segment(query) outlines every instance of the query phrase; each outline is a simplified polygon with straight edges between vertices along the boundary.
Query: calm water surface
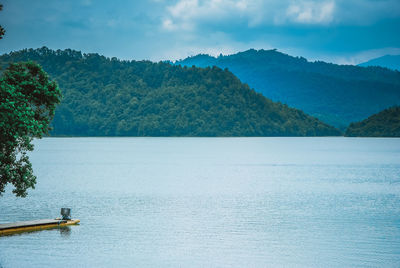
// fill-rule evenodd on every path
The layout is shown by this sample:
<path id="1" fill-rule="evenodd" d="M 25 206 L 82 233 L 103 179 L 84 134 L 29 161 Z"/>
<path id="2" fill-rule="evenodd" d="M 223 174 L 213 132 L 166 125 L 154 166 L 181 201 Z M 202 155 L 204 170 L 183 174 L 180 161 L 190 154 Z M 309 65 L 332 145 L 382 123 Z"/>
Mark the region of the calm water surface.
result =
<path id="1" fill-rule="evenodd" d="M 81 219 L 81 225 L 64 228 L 0 237 L 0 267 L 60 267 L 66 265 L 76 267 L 400 267 L 400 139 L 316 138 L 47 138 L 36 142 L 36 147 L 31 157 L 38 180 L 37 188 L 29 192 L 28 198 L 19 199 L 12 196 L 10 187 L 0 201 L 0 223 L 54 217 L 58 216 L 60 207 L 71 207 L 73 217 Z"/>

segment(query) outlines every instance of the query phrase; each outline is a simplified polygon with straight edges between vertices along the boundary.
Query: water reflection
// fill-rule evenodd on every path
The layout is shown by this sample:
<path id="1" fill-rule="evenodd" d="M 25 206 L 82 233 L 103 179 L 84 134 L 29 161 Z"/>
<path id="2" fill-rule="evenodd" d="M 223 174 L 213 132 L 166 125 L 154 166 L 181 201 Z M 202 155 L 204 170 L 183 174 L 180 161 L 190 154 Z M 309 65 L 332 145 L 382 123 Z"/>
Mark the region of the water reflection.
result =
<path id="1" fill-rule="evenodd" d="M 71 236 L 71 227 L 67 226 L 63 227 L 58 228 L 60 233 L 60 236 L 67 239 Z"/>

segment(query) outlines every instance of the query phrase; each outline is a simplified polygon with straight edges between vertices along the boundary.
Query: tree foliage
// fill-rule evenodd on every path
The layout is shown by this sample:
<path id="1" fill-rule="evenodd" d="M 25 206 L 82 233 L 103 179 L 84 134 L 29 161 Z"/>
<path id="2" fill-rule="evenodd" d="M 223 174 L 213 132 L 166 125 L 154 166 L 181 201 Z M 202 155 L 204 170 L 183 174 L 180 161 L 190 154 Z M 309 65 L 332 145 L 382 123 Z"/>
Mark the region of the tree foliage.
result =
<path id="1" fill-rule="evenodd" d="M 247 83 L 257 91 L 274 101 L 279 101 L 288 105 L 302 110 L 309 114 L 337 127 L 343 128 L 347 127 L 349 123 L 361 120 L 388 107 L 400 104 L 400 72 L 378 67 L 362 67 L 350 65 L 340 65 L 322 62 L 310 62 L 301 57 L 293 57 L 274 50 L 258 50 L 254 49 L 228 56 L 212 57 L 208 55 L 197 55 L 175 63 L 181 65 L 190 66 L 194 65 L 199 67 L 216 66 L 223 68 L 227 68 L 232 72 L 242 81 Z"/>
<path id="2" fill-rule="evenodd" d="M 40 66 L 32 62 L 11 64 L 4 72 L 0 80 L 0 194 L 5 191 L 5 186 L 10 183 L 15 187 L 13 191 L 17 196 L 25 197 L 27 193 L 27 189 L 34 188 L 36 181 L 30 161 L 27 152 L 33 150 L 33 146 L 32 142 L 33 138 L 41 138 L 44 134 L 48 133 L 50 121 L 54 115 L 56 104 L 60 102 L 61 97 L 61 93 L 57 85 L 54 81 L 50 81 L 47 75 Z"/>
<path id="3" fill-rule="evenodd" d="M 53 135 L 82 136 L 312 136 L 341 135 L 340 131 L 300 111 L 267 99 L 244 84 L 230 72 L 216 67 L 200 68 L 175 66 L 165 62 L 155 63 L 147 61 L 123 61 L 94 54 L 85 54 L 70 49 L 54 51 L 44 47 L 36 50 L 30 49 L 11 53 L 0 57 L 0 64 L 30 59 L 40 63 L 43 67 L 59 84 L 63 91 L 64 99 L 62 103 L 57 109 L 53 124 Z"/>
<path id="4" fill-rule="evenodd" d="M 5 29 L 0 25 L 0 39 L 2 39 L 5 33 Z M 2 3 L 1 5 L 0 3 L 0 11 L 2 11 L 3 7 Z"/>
<path id="5" fill-rule="evenodd" d="M 355 123 L 351 123 L 347 129 L 345 135 L 353 137 L 400 137 L 400 106 L 396 106 L 384 110 L 377 114 L 375 114 L 364 120 L 360 122 Z"/>

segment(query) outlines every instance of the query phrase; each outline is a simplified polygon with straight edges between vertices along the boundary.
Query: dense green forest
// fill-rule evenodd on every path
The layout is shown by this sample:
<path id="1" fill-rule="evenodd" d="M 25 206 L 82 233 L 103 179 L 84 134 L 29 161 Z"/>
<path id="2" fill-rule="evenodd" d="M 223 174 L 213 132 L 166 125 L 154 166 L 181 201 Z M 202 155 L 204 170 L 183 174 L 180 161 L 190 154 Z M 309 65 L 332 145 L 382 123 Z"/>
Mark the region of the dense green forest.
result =
<path id="1" fill-rule="evenodd" d="M 340 65 L 327 63 L 319 61 L 315 62 L 310 62 L 301 57 L 293 57 L 274 50 L 252 50 L 247 51 L 227 56 L 212 57 L 208 55 L 197 55 L 174 63 L 178 65 L 203 67 L 210 66 L 217 66 L 221 68 L 227 68 L 232 72 L 243 82 L 274 101 L 278 101 L 299 109 L 328 123 L 344 129 L 352 122 L 359 121 L 386 108 L 400 104 L 400 72 L 378 67 L 362 67 L 350 65 Z"/>
<path id="2" fill-rule="evenodd" d="M 27 49 L 2 55 L 0 59 L 0 65 L 3 69 L 11 62 L 32 60 L 40 64 L 59 85 L 64 97 L 56 112 L 53 124 L 52 135 L 83 136 L 249 136 L 309 136 L 340 135 L 340 131 L 296 109 L 290 108 L 286 105 L 273 102 L 251 89 L 237 78 L 229 71 L 214 67 L 210 68 L 182 67 L 163 62 L 157 63 L 146 61 L 122 61 L 115 58 L 109 58 L 96 54 L 85 54 L 69 49 L 55 51 L 44 47 L 40 49 Z"/>
<path id="3" fill-rule="evenodd" d="M 400 106 L 396 106 L 384 110 L 377 114 L 375 114 L 364 120 L 360 122 L 350 124 L 346 131 L 346 136 L 359 137 L 400 137 Z"/>

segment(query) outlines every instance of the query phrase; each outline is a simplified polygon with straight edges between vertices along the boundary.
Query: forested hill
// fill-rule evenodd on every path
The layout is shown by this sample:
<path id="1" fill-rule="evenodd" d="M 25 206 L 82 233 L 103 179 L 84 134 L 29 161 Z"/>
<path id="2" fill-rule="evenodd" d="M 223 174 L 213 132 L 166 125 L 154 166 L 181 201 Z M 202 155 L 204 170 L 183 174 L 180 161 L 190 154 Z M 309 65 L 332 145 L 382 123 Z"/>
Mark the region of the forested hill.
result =
<path id="1" fill-rule="evenodd" d="M 386 109 L 377 114 L 373 115 L 366 119 L 360 122 L 350 124 L 350 125 L 346 131 L 346 136 L 372 137 L 400 137 L 400 106 L 399 106 Z"/>
<path id="2" fill-rule="evenodd" d="M 190 68 L 172 65 L 167 63 L 154 63 L 147 61 L 123 61 L 94 54 L 86 54 L 68 49 L 54 51 L 44 47 L 36 50 L 31 49 L 5 54 L 0 57 L 0 65 L 4 68 L 11 62 L 32 60 L 40 64 L 58 83 L 65 97 L 57 110 L 53 123 L 53 135 L 106 136 L 272 136 L 308 136 L 341 135 L 340 131 L 296 109 L 289 108 L 285 105 L 271 101 L 242 83 L 231 72 L 217 68 Z"/>
<path id="3" fill-rule="evenodd" d="M 369 66 L 378 66 L 388 68 L 394 70 L 400 71 L 400 55 L 384 55 L 386 56 L 379 57 L 360 64 L 358 66 L 368 67 Z"/>
<path id="4" fill-rule="evenodd" d="M 293 107 L 298 108 L 328 123 L 344 129 L 349 123 L 361 120 L 388 107 L 400 104 L 400 72 L 378 67 L 363 67 L 348 65 L 340 65 L 321 62 L 309 62 L 305 58 L 288 56 L 275 50 L 252 50 L 247 51 L 227 56 L 212 57 L 208 55 L 199 55 L 175 62 L 178 65 L 206 67 L 215 65 L 221 68 L 227 68 L 232 72 L 243 82 L 274 101 L 279 101 Z"/>

